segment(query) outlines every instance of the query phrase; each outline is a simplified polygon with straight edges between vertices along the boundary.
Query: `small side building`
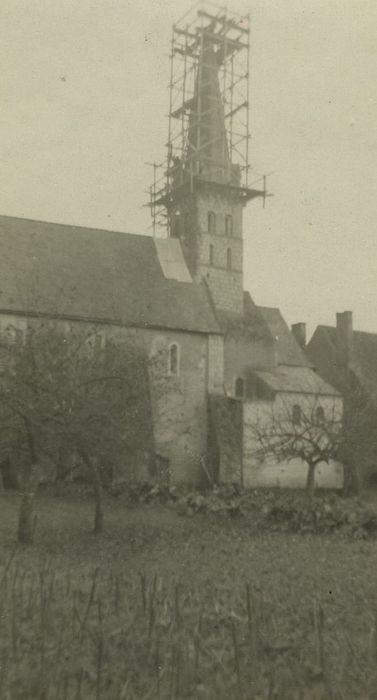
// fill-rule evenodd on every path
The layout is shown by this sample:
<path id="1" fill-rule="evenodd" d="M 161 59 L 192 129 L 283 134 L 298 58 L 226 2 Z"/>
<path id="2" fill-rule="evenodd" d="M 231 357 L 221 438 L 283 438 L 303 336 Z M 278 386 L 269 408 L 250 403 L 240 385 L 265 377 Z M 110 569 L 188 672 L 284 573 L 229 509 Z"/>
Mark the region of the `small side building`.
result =
<path id="1" fill-rule="evenodd" d="M 245 292 L 244 299 L 245 309 L 244 326 L 228 328 L 225 337 L 225 385 L 228 395 L 214 405 L 210 404 L 214 416 L 209 428 L 215 429 L 216 449 L 212 451 L 218 458 L 218 471 L 222 481 L 240 481 L 247 487 L 272 487 L 305 488 L 308 468 L 305 462 L 298 458 L 278 461 L 261 453 L 255 437 L 257 423 L 275 418 L 295 422 L 303 415 L 313 411 L 321 412 L 324 420 L 341 419 L 343 403 L 340 392 L 321 377 L 303 350 L 305 332 L 304 325 L 299 323 L 291 333 L 278 308 L 259 307 L 254 304 L 249 294 Z M 329 463 L 319 463 L 315 473 L 315 483 L 317 487 L 330 488 L 341 488 L 343 484 L 343 468 L 340 463 L 333 461 Z M 242 451 L 233 447 L 242 443 Z M 227 382 L 227 367 L 229 374 Z"/>

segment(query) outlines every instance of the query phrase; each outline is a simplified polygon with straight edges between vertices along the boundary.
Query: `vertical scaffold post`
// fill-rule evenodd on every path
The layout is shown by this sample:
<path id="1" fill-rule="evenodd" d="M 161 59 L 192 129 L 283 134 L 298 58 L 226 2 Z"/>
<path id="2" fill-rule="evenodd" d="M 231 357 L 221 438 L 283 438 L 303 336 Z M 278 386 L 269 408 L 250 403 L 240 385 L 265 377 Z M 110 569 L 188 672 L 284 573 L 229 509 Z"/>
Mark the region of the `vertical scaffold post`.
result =
<path id="1" fill-rule="evenodd" d="M 250 124 L 249 120 L 250 104 L 250 13 L 245 16 L 248 31 L 247 36 L 247 55 L 246 78 L 246 151 L 245 174 L 245 182 L 247 188 L 249 179 L 249 159 L 250 137 Z"/>

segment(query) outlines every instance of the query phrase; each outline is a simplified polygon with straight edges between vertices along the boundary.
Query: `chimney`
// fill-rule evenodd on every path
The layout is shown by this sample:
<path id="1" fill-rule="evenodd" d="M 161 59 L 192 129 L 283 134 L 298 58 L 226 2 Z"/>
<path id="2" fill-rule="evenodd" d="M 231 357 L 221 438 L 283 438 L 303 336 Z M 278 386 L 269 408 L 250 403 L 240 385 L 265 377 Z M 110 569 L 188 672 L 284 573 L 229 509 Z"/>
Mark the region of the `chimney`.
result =
<path id="1" fill-rule="evenodd" d="M 353 328 L 352 311 L 345 311 L 336 314 L 336 358 L 338 367 L 344 369 L 349 368 L 351 361 L 352 363 L 353 347 Z"/>
<path id="2" fill-rule="evenodd" d="M 300 323 L 296 323 L 291 326 L 291 331 L 295 339 L 301 348 L 302 349 L 304 349 L 306 345 L 306 323 L 302 322 L 298 322 Z"/>

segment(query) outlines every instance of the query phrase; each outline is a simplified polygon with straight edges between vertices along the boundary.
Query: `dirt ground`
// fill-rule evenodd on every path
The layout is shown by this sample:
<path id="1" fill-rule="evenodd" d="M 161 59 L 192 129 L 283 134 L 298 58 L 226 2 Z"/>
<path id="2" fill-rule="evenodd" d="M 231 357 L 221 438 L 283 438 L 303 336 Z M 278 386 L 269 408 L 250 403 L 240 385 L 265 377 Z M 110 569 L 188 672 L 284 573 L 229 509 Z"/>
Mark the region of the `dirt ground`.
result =
<path id="1" fill-rule="evenodd" d="M 284 668 L 290 668 L 304 697 L 373 698 L 377 652 L 376 616 L 377 608 L 377 541 L 350 541 L 338 536 L 296 536 L 278 533 L 259 534 L 248 519 L 201 515 L 180 517 L 172 507 L 150 506 L 126 508 L 114 499 L 105 503 L 105 532 L 96 539 L 92 533 L 93 505 L 91 501 L 41 496 L 38 500 L 36 537 L 34 546 L 18 548 L 8 571 L 8 593 L 2 597 L 3 604 L 19 593 L 17 581 L 51 576 L 50 589 L 60 585 L 65 592 L 51 597 L 57 618 L 66 614 L 63 609 L 75 588 L 78 602 L 77 620 L 84 617 L 94 571 L 98 577 L 97 596 L 101 590 L 101 604 L 106 610 L 123 585 L 128 597 L 123 622 L 129 629 L 132 610 L 137 611 L 132 619 L 134 641 L 140 631 L 139 651 L 133 649 L 132 683 L 124 697 L 137 698 L 158 697 L 144 668 L 151 662 L 140 651 L 158 633 L 157 647 L 164 648 L 167 666 L 158 679 L 160 697 L 233 697 L 251 698 L 296 697 L 294 692 L 284 695 Z M 173 613 L 181 622 L 187 659 L 198 635 L 194 628 L 202 614 L 207 621 L 201 633 L 203 671 L 199 674 L 197 659 L 192 661 L 194 671 L 172 671 L 181 668 L 170 646 L 174 622 L 162 622 L 179 605 L 181 611 Z M 19 495 L 7 493 L 0 496 L 0 582 L 14 550 Z M 28 612 L 19 624 L 29 642 L 32 636 L 34 607 L 29 601 Z M 111 611 L 103 624 L 109 639 L 122 616 Z M 12 625 L 0 635 L 3 655 L 12 645 Z M 156 605 L 153 620 L 144 631 L 143 621 L 152 599 Z M 87 697 L 93 697 L 91 683 L 95 685 L 95 671 L 88 671 L 83 684 L 87 683 Z M 104 688 L 98 698 L 122 697 L 120 692 Z M 172 692 L 167 678 L 179 674 L 179 688 Z M 62 662 L 62 674 L 77 676 L 77 669 L 71 674 L 71 661 Z M 259 667 L 251 682 L 249 653 Z M 55 632 L 51 631 L 51 654 L 58 653 Z M 20 689 L 27 667 L 15 671 Z M 259 630 L 251 648 L 251 628 Z M 103 666 L 100 682 L 105 684 L 107 666 Z M 22 604 L 26 606 L 26 594 L 21 590 Z M 22 697 L 13 690 L 10 698 Z M 125 680 L 119 677 L 119 689 Z M 312 685 L 317 695 L 310 695 Z M 138 675 L 143 670 L 143 683 Z"/>

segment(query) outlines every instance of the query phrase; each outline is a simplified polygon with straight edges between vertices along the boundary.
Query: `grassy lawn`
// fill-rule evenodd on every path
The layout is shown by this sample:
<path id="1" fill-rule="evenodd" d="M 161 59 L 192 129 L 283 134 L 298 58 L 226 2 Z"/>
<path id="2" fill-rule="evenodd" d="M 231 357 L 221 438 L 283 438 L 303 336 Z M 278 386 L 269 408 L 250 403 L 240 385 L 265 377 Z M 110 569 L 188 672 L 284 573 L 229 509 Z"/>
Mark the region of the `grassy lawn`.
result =
<path id="1" fill-rule="evenodd" d="M 0 698 L 76 700 L 91 698 L 98 700 L 208 698 L 263 699 L 376 698 L 377 636 L 375 629 L 377 606 L 377 541 L 350 541 L 338 536 L 294 536 L 280 533 L 260 534 L 249 519 L 202 515 L 179 517 L 172 508 L 160 506 L 126 508 L 114 499 L 105 504 L 105 533 L 95 540 L 92 531 L 93 503 L 66 498 L 39 497 L 35 546 L 15 549 L 18 495 L 1 494 L 0 505 Z"/>

